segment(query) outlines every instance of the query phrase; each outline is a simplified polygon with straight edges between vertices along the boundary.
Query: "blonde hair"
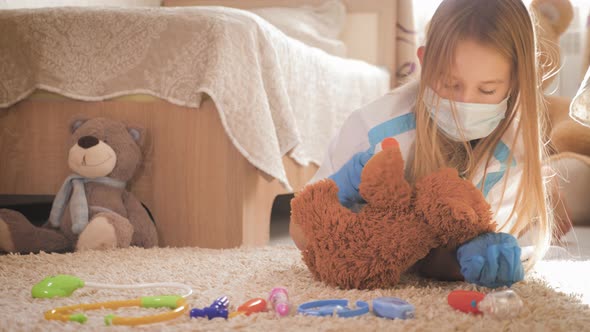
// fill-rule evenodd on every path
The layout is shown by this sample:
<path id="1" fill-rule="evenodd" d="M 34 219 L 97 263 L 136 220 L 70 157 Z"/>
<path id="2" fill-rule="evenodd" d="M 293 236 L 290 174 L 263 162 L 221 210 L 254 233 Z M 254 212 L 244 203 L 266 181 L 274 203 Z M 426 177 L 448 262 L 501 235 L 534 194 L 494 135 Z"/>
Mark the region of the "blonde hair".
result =
<path id="1" fill-rule="evenodd" d="M 517 143 L 524 147 L 521 165 L 522 175 L 516 195 L 516 201 L 508 219 L 517 218 L 510 229 L 502 228 L 498 230 L 517 235 L 534 223 L 537 230 L 535 255 L 526 268 L 530 268 L 543 256 L 550 244 L 553 227 L 552 217 L 548 207 L 548 195 L 542 172 L 542 161 L 546 155 L 544 139 L 545 107 L 543 100 L 534 26 L 532 18 L 521 0 L 444 0 L 436 11 L 428 27 L 421 77 L 421 82 L 416 105 L 416 141 L 411 175 L 414 180 L 443 167 L 456 167 L 465 178 L 472 180 L 480 164 L 485 166 L 483 185 L 494 150 L 506 132 L 514 127 L 514 141 L 505 143 L 511 148 L 503 184 L 505 192 Z M 434 86 L 451 74 L 444 69 L 452 68 L 456 47 L 461 40 L 472 40 L 495 49 L 511 61 L 512 73 L 507 112 L 504 119 L 490 135 L 480 140 L 473 150 L 468 142 L 458 143 L 447 138 L 437 130 L 437 125 L 431 118 L 423 100 L 426 86 Z"/>

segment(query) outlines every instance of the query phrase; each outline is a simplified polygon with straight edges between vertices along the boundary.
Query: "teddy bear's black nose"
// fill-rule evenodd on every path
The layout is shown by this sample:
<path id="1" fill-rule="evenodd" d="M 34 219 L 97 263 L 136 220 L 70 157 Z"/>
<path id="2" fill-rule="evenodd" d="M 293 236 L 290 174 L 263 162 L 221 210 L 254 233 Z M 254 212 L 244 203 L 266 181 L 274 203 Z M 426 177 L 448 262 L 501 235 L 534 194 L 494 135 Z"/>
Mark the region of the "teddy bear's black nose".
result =
<path id="1" fill-rule="evenodd" d="M 79 146 L 85 149 L 91 148 L 99 143 L 99 141 L 96 137 L 92 136 L 84 136 L 80 138 L 79 137 L 78 144 Z"/>

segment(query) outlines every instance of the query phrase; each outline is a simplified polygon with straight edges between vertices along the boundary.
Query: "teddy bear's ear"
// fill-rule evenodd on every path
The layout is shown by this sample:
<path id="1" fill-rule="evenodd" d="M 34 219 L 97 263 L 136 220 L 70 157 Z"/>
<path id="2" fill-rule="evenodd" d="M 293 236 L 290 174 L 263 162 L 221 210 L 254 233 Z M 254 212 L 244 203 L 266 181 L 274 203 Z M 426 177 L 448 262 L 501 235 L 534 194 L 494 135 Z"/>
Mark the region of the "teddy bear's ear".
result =
<path id="1" fill-rule="evenodd" d="M 138 145 L 138 146 L 143 147 L 146 139 L 145 137 L 146 131 L 145 129 L 137 126 L 128 126 L 127 129 L 129 133 L 134 140 Z"/>
<path id="2" fill-rule="evenodd" d="M 559 43 L 559 39 L 569 26 L 574 16 L 574 12 L 572 4 L 567 0 L 533 0 L 530 5 L 530 10 L 536 19 L 536 33 L 539 50 L 539 62 L 541 71 L 543 78 L 543 88 L 549 87 L 555 79 L 558 70 L 561 64 L 561 59 Z"/>
<path id="3" fill-rule="evenodd" d="M 82 116 L 77 116 L 71 120 L 70 125 L 70 133 L 72 133 L 72 134 L 79 128 L 87 121 L 89 120 L 89 118 Z"/>
<path id="4" fill-rule="evenodd" d="M 549 23 L 554 32 L 557 36 L 561 36 L 567 29 L 572 21 L 574 14 L 573 6 L 570 1 L 557 0 L 533 0 L 530 6 L 532 11 L 533 10 L 536 15 L 542 15 Z M 546 29 L 549 27 L 543 27 Z"/>

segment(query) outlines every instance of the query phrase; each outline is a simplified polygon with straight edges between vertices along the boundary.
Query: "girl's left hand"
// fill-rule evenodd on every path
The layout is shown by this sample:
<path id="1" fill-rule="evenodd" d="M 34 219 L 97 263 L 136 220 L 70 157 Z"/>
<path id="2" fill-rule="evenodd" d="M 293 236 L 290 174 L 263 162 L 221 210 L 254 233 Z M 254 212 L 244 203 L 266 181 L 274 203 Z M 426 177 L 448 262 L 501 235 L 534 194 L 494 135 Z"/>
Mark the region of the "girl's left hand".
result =
<path id="1" fill-rule="evenodd" d="M 524 271 L 521 260 L 521 249 L 516 239 L 512 235 L 505 233 L 485 233 L 462 245 L 457 251 L 457 258 L 461 267 L 461 272 L 466 281 L 482 286 L 493 288 L 505 286 L 510 286 L 515 283 L 524 279 Z"/>

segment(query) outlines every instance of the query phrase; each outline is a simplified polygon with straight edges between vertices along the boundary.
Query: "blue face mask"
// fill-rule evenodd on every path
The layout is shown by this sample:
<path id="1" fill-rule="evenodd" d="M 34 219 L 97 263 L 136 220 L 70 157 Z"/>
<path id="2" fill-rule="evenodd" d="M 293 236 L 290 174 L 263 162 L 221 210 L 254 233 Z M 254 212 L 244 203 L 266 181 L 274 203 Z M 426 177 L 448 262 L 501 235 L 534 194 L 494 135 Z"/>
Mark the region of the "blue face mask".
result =
<path id="1" fill-rule="evenodd" d="M 450 138 L 456 141 L 469 141 L 485 137 L 492 133 L 497 127 L 501 120 L 504 119 L 507 108 L 509 96 L 497 104 L 486 104 L 472 103 L 452 102 L 446 99 L 440 98 L 432 89 L 427 87 L 423 99 L 432 119 L 436 122 L 440 130 Z M 452 111 L 452 103 L 457 114 L 457 121 L 455 121 Z"/>

